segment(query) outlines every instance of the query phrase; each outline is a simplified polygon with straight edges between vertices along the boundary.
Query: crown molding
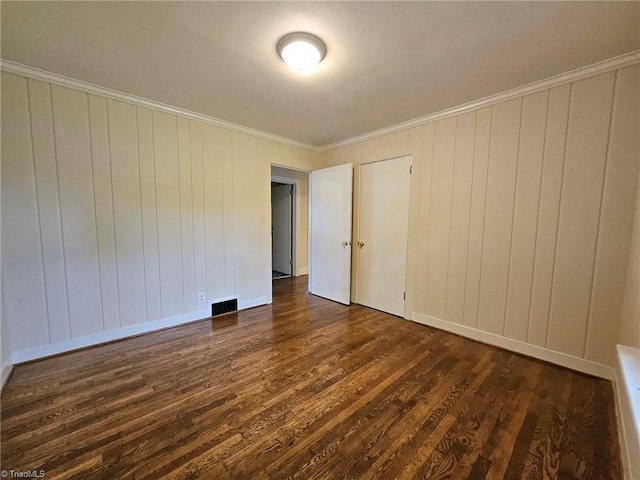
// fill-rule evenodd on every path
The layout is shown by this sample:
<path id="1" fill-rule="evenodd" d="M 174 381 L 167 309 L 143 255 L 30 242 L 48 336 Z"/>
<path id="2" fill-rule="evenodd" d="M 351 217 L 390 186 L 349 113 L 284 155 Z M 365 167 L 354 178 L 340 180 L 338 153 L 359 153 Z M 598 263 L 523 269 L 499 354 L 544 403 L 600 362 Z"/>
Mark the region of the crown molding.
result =
<path id="1" fill-rule="evenodd" d="M 631 52 L 538 81 L 461 105 L 399 123 L 320 147 L 320 152 L 326 152 L 331 150 L 396 132 L 474 110 L 545 90 L 558 86 L 566 84 L 640 63 L 640 49 Z"/>
<path id="2" fill-rule="evenodd" d="M 323 146 L 319 147 L 290 139 L 202 114 L 89 83 L 0 58 L 0 70 L 11 73 L 82 91 L 181 116 L 198 121 L 311 151 L 321 153 L 389 134 L 474 110 L 584 79 L 640 63 L 640 49 L 631 52 L 506 91 L 464 104 L 419 117 Z"/>
<path id="3" fill-rule="evenodd" d="M 85 92 L 90 94 L 94 94 L 163 112 L 181 116 L 208 124 L 292 146 L 315 152 L 319 152 L 321 148 L 267 132 L 226 121 L 221 119 L 133 95 L 50 72 L 4 59 L 0 59 L 0 70 L 6 72 Z"/>

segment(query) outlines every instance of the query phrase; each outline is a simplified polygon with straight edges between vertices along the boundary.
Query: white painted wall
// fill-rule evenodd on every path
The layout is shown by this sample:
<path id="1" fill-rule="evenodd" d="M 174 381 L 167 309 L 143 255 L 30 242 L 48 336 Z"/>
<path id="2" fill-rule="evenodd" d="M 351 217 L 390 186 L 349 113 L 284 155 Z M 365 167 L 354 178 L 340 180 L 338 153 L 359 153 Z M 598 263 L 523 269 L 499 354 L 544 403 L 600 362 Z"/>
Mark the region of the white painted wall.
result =
<path id="1" fill-rule="evenodd" d="M 70 340 L 206 310 L 207 303 L 197 303 L 197 292 L 205 292 L 208 300 L 237 295 L 241 304 L 264 303 L 271 300 L 270 185 L 271 163 L 311 170 L 318 158 L 316 153 L 167 113 L 10 74 L 2 73 L 2 336 L 3 358 L 9 347 L 14 352 L 40 346 L 61 344 Z"/>
<path id="2" fill-rule="evenodd" d="M 358 199 L 359 167 L 361 163 L 412 154 L 414 168 L 411 182 L 406 317 L 416 314 L 547 349 L 613 367 L 618 336 L 637 185 L 639 156 L 638 142 L 640 66 L 636 65 L 596 76 L 329 151 L 323 155 L 323 165 L 356 164 L 354 199 Z M 357 229 L 359 215 L 355 201 L 353 224 Z M 357 272 L 357 255 L 353 255 L 353 273 Z M 352 300 L 357 302 L 356 290 L 352 289 Z"/>

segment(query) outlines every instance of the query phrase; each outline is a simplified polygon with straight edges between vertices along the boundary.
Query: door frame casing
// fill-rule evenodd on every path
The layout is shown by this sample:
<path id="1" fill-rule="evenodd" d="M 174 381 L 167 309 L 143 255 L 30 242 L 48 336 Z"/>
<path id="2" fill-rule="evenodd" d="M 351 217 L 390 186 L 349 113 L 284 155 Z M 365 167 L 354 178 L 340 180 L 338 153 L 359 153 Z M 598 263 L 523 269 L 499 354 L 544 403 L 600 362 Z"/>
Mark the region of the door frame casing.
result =
<path id="1" fill-rule="evenodd" d="M 299 190 L 299 179 L 292 178 L 271 174 L 271 182 L 293 185 L 292 217 L 292 257 L 291 276 L 299 276 L 297 257 L 298 249 L 297 241 L 298 241 L 297 233 L 298 221 L 297 217 L 298 211 L 297 207 Z M 273 244 L 271 244 L 271 266 L 273 271 Z M 272 206 L 272 199 L 270 199 L 270 209 Z M 271 231 L 273 231 L 273 225 L 271 225 Z"/>

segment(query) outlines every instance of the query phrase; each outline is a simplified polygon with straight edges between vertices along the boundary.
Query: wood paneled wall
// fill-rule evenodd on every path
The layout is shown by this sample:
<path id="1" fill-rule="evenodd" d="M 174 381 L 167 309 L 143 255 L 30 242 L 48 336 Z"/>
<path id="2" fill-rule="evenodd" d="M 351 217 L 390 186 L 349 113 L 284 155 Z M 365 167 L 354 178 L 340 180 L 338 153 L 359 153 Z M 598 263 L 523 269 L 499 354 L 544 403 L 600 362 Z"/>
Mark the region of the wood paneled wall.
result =
<path id="1" fill-rule="evenodd" d="M 357 240 L 358 164 L 412 153 L 414 167 L 411 188 L 406 317 L 415 312 L 601 363 L 612 364 L 614 348 L 617 341 L 629 251 L 640 156 L 638 141 L 640 66 L 636 65 L 391 134 L 333 150 L 324 154 L 324 166 L 350 162 L 355 163 L 354 244 Z M 352 299 L 357 302 L 357 278 L 353 279 Z M 353 271 L 357 273 L 357 254 L 354 250 Z"/>
<path id="2" fill-rule="evenodd" d="M 3 321 L 7 321 L 12 352 L 24 349 L 208 309 L 207 303 L 197 303 L 197 292 L 206 292 L 208 301 L 237 294 L 242 305 L 271 301 L 270 170 L 271 163 L 311 170 L 320 157 L 315 153 L 162 112 L 10 74 L 2 73 L 2 251 Z"/>

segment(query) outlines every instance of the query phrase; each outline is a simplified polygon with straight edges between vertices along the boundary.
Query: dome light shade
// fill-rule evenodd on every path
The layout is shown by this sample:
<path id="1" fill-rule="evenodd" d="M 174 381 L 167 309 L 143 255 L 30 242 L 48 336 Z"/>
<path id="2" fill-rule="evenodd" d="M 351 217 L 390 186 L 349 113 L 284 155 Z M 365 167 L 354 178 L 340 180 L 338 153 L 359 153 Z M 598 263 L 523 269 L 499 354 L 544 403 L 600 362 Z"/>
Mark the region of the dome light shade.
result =
<path id="1" fill-rule="evenodd" d="M 277 52 L 290 69 L 298 73 L 307 73 L 313 70 L 322 60 L 326 53 L 326 47 L 320 38 L 308 33 L 296 32 L 284 36 L 279 41 L 277 45 Z"/>

